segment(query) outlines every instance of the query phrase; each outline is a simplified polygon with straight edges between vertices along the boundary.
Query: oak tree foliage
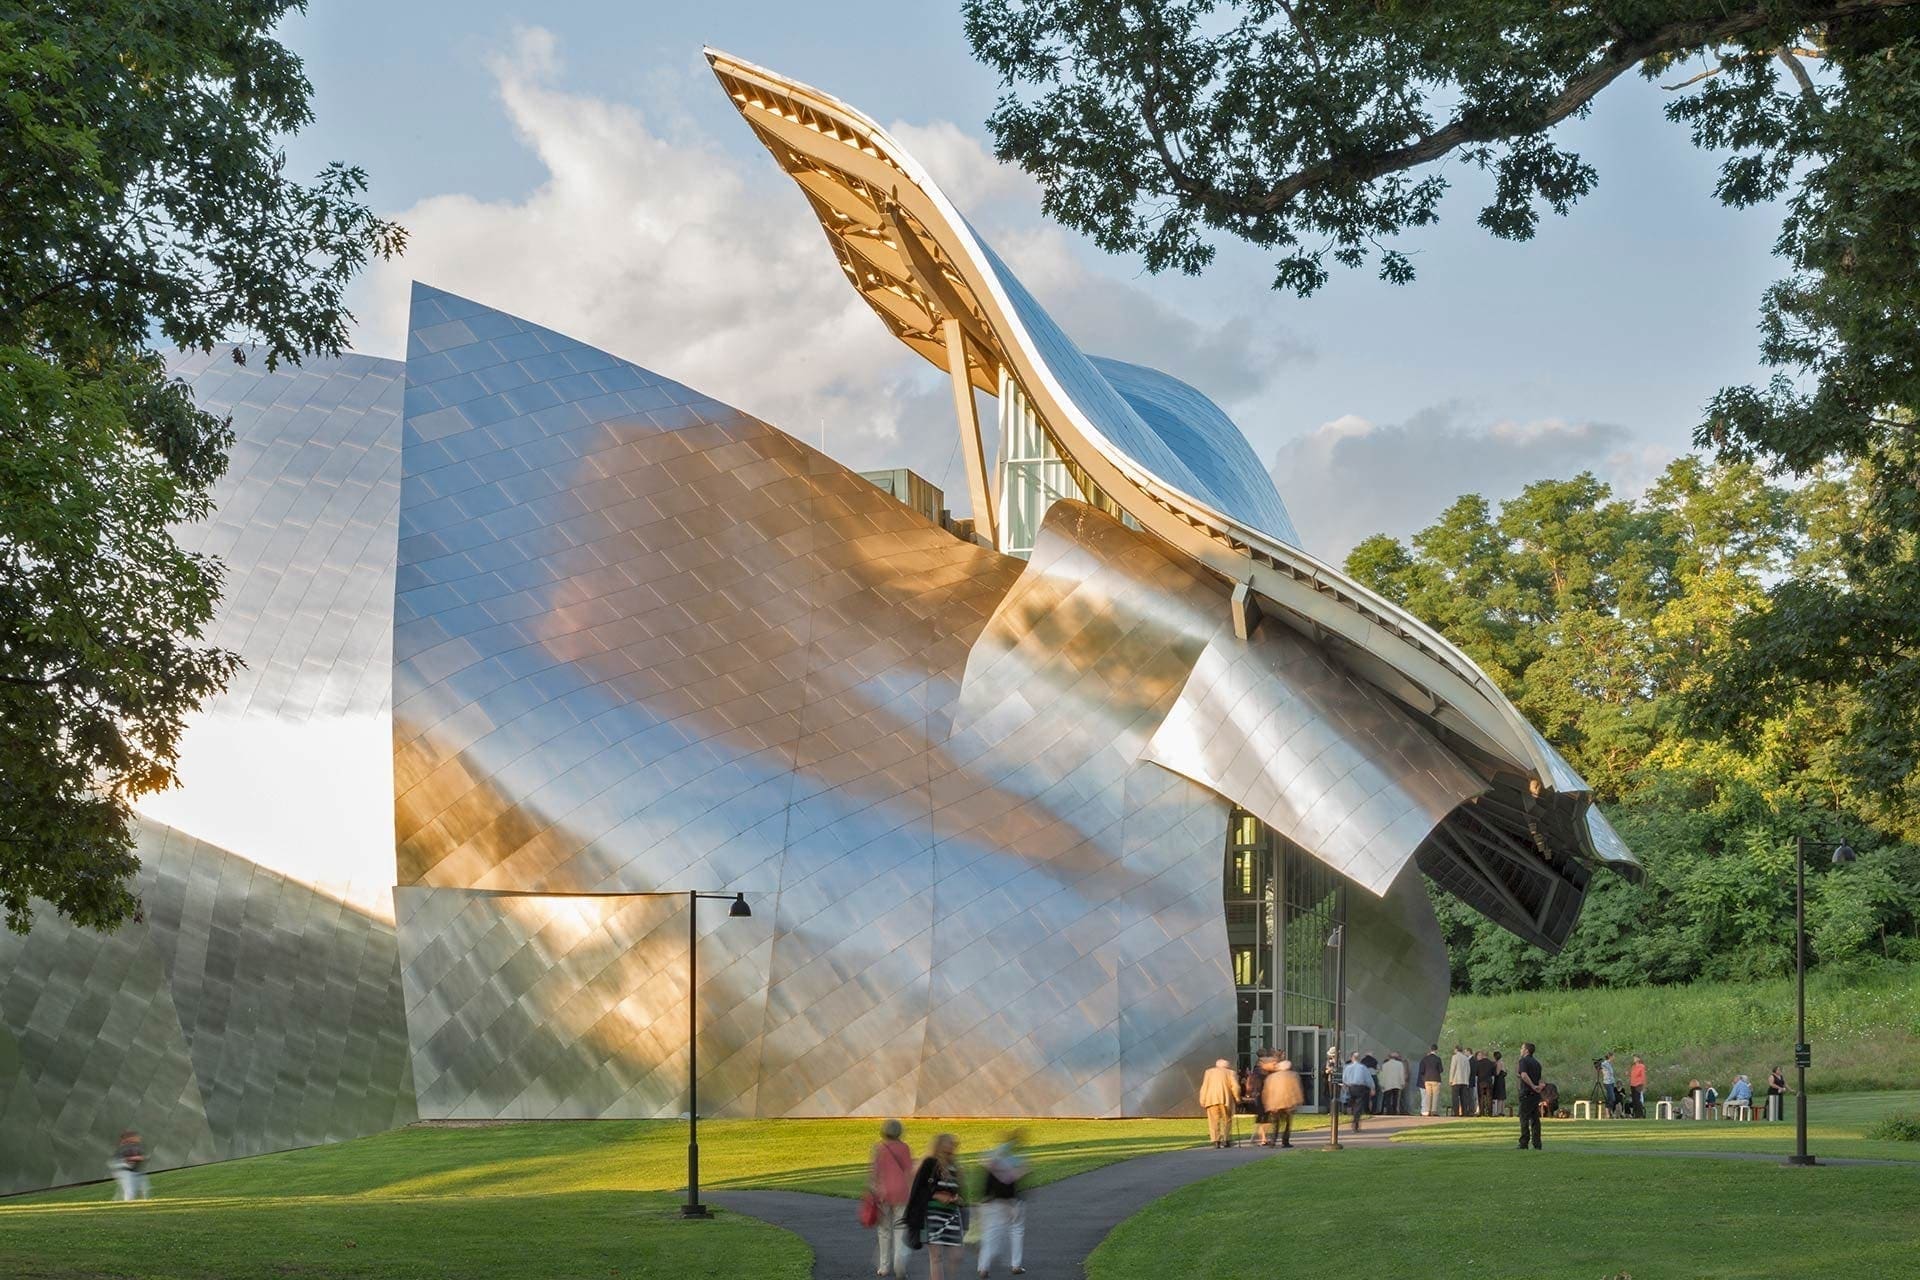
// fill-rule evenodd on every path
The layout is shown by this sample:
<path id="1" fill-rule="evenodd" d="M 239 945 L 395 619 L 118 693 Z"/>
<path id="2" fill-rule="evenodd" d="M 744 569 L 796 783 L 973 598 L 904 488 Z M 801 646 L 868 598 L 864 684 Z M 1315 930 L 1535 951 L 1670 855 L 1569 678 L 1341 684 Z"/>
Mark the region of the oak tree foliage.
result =
<path id="1" fill-rule="evenodd" d="M 1754 464 L 1677 459 L 1639 499 L 1621 500 L 1590 474 L 1535 483 L 1495 508 L 1477 495 L 1464 496 L 1407 541 L 1377 535 L 1355 547 L 1346 564 L 1355 577 L 1451 635 L 1581 770 L 1647 870 L 1640 887 L 1603 872 L 1594 876 L 1579 927 L 1559 954 L 1548 958 L 1443 894 L 1435 898 L 1458 986 L 1485 992 L 1540 985 L 1631 984 L 1777 975 L 1792 964 L 1793 840 L 1798 834 L 1853 843 L 1861 859 L 1842 871 L 1814 866 L 1809 917 L 1815 959 L 1822 965 L 1920 961 L 1920 815 L 1859 784 L 1847 767 L 1847 726 L 1855 699 L 1805 691 L 1762 717 L 1751 744 L 1739 747 L 1699 733 L 1683 713 L 1688 700 L 1715 680 L 1748 617 L 1765 616 L 1770 582 L 1832 562 L 1859 494 L 1851 480 L 1822 477 L 1795 487 L 1774 483 Z"/>
<path id="2" fill-rule="evenodd" d="M 1784 214 L 1776 249 L 1786 273 L 1760 300 L 1760 356 L 1776 373 L 1766 385 L 1724 388 L 1706 405 L 1696 438 L 1725 456 L 1806 478 L 1833 464 L 1850 470 L 1853 504 L 1827 559 L 1770 583 L 1765 604 L 1735 621 L 1716 669 L 1703 674 L 1682 708 L 1695 726 L 1752 749 L 1778 714 L 1815 690 L 1844 721 L 1836 762 L 1856 784 L 1910 807 L 1920 803 L 1920 454 L 1912 416 L 1920 404 L 1920 4 L 1908 0 L 1607 0 L 1562 5 L 1523 0 L 966 0 L 966 33 L 976 53 L 1006 87 L 989 121 L 999 153 L 1039 179 L 1047 212 L 1112 251 L 1139 254 L 1150 270 L 1203 271 L 1224 236 L 1272 251 L 1275 287 L 1311 294 L 1336 267 L 1371 268 L 1390 281 L 1411 281 L 1415 266 L 1398 237 L 1439 217 L 1448 162 L 1487 170 L 1493 182 L 1478 222 L 1493 235 L 1521 241 L 1536 234 L 1541 210 L 1567 211 L 1600 177 L 1555 131 L 1561 122 L 1605 108 L 1605 88 L 1627 74 L 1654 78 L 1675 91 L 1666 115 L 1722 160 L 1714 196 L 1731 207 L 1779 201 Z"/>
<path id="3" fill-rule="evenodd" d="M 181 548 L 170 530 L 206 515 L 231 442 L 228 423 L 195 407 L 185 385 L 168 377 L 159 348 L 199 349 L 245 341 L 268 364 L 341 349 L 347 335 L 343 290 L 362 264 L 401 249 L 404 233 L 363 206 L 364 173 L 336 164 L 306 183 L 289 178 L 280 141 L 310 121 L 310 88 L 297 58 L 273 38 L 273 28 L 297 0 L 99 0 L 86 4 L 0 1 L 0 904 L 12 929 L 28 928 L 38 898 L 81 925 L 111 928 L 136 912 L 131 800 L 170 785 L 184 718 L 225 683 L 238 659 L 202 639 L 220 590 L 220 565 Z"/>

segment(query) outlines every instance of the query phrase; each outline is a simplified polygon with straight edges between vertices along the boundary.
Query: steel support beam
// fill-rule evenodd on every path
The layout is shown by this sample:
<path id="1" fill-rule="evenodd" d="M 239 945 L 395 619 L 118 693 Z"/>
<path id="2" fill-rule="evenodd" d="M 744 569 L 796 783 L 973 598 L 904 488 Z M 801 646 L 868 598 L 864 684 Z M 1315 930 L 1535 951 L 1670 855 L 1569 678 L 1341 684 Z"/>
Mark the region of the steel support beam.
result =
<path id="1" fill-rule="evenodd" d="M 985 463 L 982 437 L 972 382 L 968 372 L 966 339 L 960 320 L 950 315 L 943 320 L 943 331 L 962 451 L 965 455 L 966 478 L 973 515 L 976 543 L 989 548 L 997 547 L 997 520 Z"/>

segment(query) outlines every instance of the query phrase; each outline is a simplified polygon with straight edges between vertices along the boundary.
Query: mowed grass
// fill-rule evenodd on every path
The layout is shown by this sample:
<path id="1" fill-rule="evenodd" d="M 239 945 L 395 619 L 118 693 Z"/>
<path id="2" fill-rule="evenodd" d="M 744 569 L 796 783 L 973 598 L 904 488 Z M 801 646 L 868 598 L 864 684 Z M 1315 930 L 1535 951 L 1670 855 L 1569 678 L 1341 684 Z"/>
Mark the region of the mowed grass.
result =
<path id="1" fill-rule="evenodd" d="M 676 1213 L 685 1185 L 686 1127 L 677 1121 L 421 1126 L 346 1143 L 158 1174 L 152 1178 L 153 1201 L 112 1204 L 112 1185 L 97 1185 L 0 1200 L 0 1275 L 8 1280 L 51 1277 L 537 1277 L 586 1278 L 755 1276 L 755 1280 L 798 1280 L 811 1274 L 811 1253 L 797 1236 L 724 1210 L 710 1222 L 683 1222 Z M 859 1195 L 878 1122 L 865 1120 L 713 1121 L 701 1125 L 702 1188 L 775 1187 L 850 1197 Z M 1204 1138 L 1204 1122 L 1192 1120 L 1084 1121 L 1025 1121 L 1038 1184 L 1131 1156 L 1192 1145 Z M 906 1133 L 917 1154 L 939 1130 L 959 1135 L 963 1160 L 999 1140 L 1008 1121 L 913 1120 Z"/>
<path id="2" fill-rule="evenodd" d="M 1453 996 L 1440 1043 L 1503 1049 L 1511 1061 L 1523 1040 L 1538 1043 L 1545 1072 L 1568 1099 L 1587 1097 L 1593 1076 L 1591 1060 L 1613 1049 L 1622 1085 L 1633 1053 L 1645 1054 L 1649 1069 L 1649 1096 L 1678 1095 L 1692 1078 L 1713 1082 L 1724 1095 L 1735 1073 L 1746 1073 L 1763 1093 L 1767 1069 L 1781 1064 L 1792 1079 L 1791 1050 L 1794 1039 L 1794 983 L 1790 978 L 1763 982 L 1701 983 L 1686 986 L 1529 992 L 1498 996 Z M 1920 965 L 1851 974 L 1813 973 L 1808 981 L 1808 1039 L 1814 1050 L 1809 1086 L 1823 1092 L 1911 1089 L 1920 1078 Z"/>
<path id="3" fill-rule="evenodd" d="M 1784 1156 L 1795 1149 L 1794 1115 L 1791 1098 L 1784 1122 L 1694 1121 L 1544 1120 L 1542 1142 L 1561 1148 L 1600 1152 L 1740 1152 Z M 1809 1112 L 1809 1151 L 1816 1156 L 1920 1161 L 1920 1142 L 1869 1140 L 1864 1133 L 1875 1122 L 1893 1112 L 1920 1112 L 1920 1090 L 1814 1096 Z M 1517 1119 L 1466 1119 L 1421 1127 L 1395 1136 L 1395 1142 L 1421 1146 L 1512 1146 L 1517 1136 Z"/>
<path id="4" fill-rule="evenodd" d="M 1222 1280 L 1267 1280 L 1276 1275 L 1362 1275 L 1368 1280 L 1448 1280 L 1452 1277 L 1596 1280 L 1729 1280 L 1736 1277 L 1890 1279 L 1920 1276 L 1920 1165 L 1802 1168 L 1728 1159 L 1650 1159 L 1558 1149 L 1551 1134 L 1539 1153 L 1469 1146 L 1313 1151 L 1253 1164 L 1176 1191 L 1121 1224 L 1089 1258 L 1089 1280 L 1157 1280 L 1176 1275 Z"/>

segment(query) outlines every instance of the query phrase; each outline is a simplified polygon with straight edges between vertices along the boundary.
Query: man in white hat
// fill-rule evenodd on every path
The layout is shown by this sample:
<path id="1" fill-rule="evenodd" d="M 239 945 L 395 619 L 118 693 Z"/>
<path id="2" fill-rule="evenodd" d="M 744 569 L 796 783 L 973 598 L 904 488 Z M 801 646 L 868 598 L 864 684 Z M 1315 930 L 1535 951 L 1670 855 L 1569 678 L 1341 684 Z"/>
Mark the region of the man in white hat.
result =
<path id="1" fill-rule="evenodd" d="M 1221 1058 L 1205 1072 L 1199 1094 L 1199 1102 L 1207 1116 L 1211 1145 L 1218 1149 L 1230 1146 L 1233 1110 L 1242 1096 L 1238 1080 L 1229 1060 Z"/>

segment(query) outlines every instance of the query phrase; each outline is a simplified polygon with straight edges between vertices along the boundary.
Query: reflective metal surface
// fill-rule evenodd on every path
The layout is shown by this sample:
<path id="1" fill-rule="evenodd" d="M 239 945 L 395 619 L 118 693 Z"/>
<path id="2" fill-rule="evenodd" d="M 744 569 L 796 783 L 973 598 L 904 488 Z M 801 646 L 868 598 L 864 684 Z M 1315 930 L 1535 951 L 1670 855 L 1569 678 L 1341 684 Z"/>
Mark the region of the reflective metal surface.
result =
<path id="1" fill-rule="evenodd" d="M 1422 869 L 1500 924 L 1545 947 L 1557 947 L 1572 927 L 1593 865 L 1638 878 L 1632 855 L 1601 821 L 1590 821 L 1591 790 L 1469 658 L 1429 627 L 1303 551 L 1259 464 L 1224 414 L 1193 389 L 1161 372 L 1084 355 L 973 229 L 923 167 L 868 116 L 812 87 L 709 48 L 712 69 L 742 117 L 807 196 L 850 283 L 903 343 L 941 367 L 950 367 L 949 334 L 964 332 L 968 375 L 1045 439 L 1023 445 L 1022 465 L 1054 467 L 1071 479 L 1015 493 L 1010 460 L 1007 526 L 1015 531 L 1034 527 L 1046 502 L 1078 497 L 1142 530 L 1244 594 L 1234 608 L 1243 620 L 1255 611 L 1298 631 L 1316 653 L 1400 705 L 1398 724 L 1427 744 L 1401 776 L 1356 775 L 1338 788 L 1352 799 L 1363 786 L 1376 797 L 1366 819 L 1340 817 L 1359 826 L 1320 853 L 1354 869 L 1376 893 L 1393 880 L 1411 848 Z M 1414 838 L 1445 800 L 1481 793 L 1422 841 Z M 1194 710 L 1200 726 L 1227 709 L 1217 701 Z M 1214 760 L 1203 776 L 1220 780 L 1225 762 Z M 1311 842 L 1338 833 L 1301 827 Z"/>
<path id="2" fill-rule="evenodd" d="M 141 919 L 108 937 L 71 927 L 44 909 L 26 938 L 0 931 L 0 1191 L 101 1177 L 117 1133 L 134 1126 L 148 1138 L 153 1169 L 359 1136 L 415 1117 L 391 901 L 391 782 L 387 715 L 394 541 L 399 495 L 400 364 L 354 356 L 276 372 L 233 365 L 222 356 L 179 359 L 202 407 L 232 414 L 238 439 L 210 521 L 181 531 L 182 544 L 226 559 L 225 595 L 210 635 L 247 661 L 228 691 L 191 722 L 181 745 L 181 789 L 143 800 L 139 832 Z"/>

